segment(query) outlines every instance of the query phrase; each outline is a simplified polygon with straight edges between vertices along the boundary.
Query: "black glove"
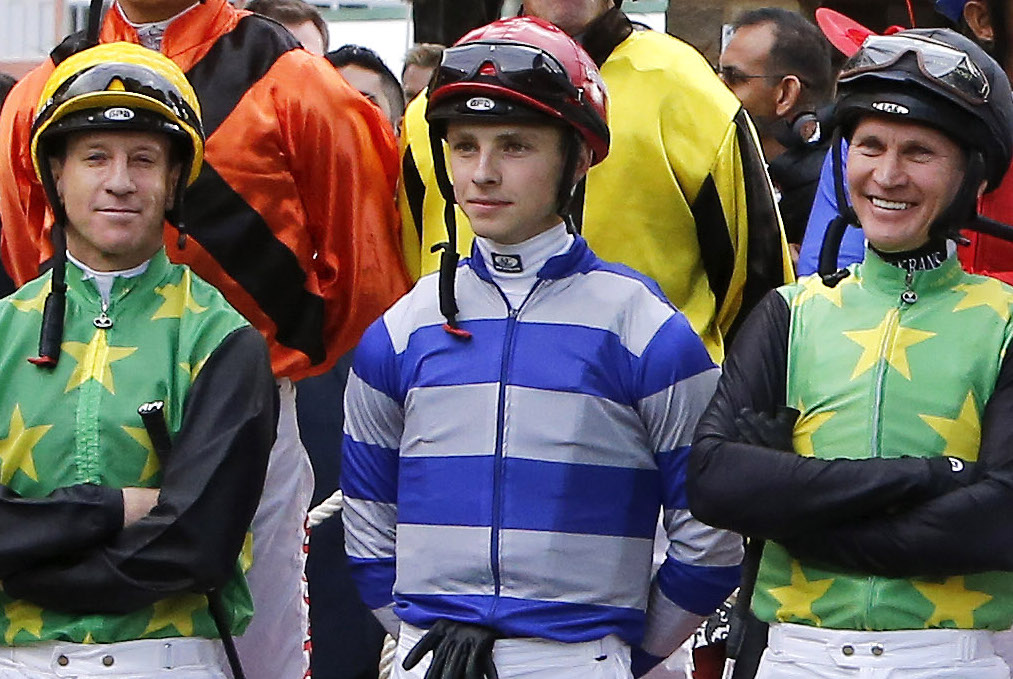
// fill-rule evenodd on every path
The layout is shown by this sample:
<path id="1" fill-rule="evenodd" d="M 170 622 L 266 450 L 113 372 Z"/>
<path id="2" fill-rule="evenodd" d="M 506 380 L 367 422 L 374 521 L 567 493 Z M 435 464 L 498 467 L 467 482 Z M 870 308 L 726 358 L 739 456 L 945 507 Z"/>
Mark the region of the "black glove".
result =
<path id="1" fill-rule="evenodd" d="M 412 670 L 426 654 L 433 650 L 433 658 L 430 666 L 425 675 L 425 679 L 499 679 L 492 657 L 493 646 L 498 634 L 493 630 L 477 625 L 439 619 L 411 650 L 405 658 L 402 665 L 405 670 Z"/>
<path id="2" fill-rule="evenodd" d="M 783 451 L 794 452 L 793 441 L 794 424 L 800 414 L 798 410 L 785 406 L 779 406 L 773 416 L 746 408 L 741 409 L 735 420 L 740 442 L 756 445 Z"/>

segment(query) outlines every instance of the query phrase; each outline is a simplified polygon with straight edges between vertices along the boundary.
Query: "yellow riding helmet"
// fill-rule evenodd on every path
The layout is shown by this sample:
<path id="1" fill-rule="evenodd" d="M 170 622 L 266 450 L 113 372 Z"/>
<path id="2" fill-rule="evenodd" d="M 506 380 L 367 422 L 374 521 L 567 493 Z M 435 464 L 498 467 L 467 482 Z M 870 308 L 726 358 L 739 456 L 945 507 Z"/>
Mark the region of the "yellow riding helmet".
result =
<path id="1" fill-rule="evenodd" d="M 119 42 L 99 45 L 72 55 L 58 65 L 45 84 L 36 110 L 37 114 L 32 130 L 30 151 L 35 172 L 43 184 L 47 184 L 48 164 L 43 162 L 50 152 L 48 141 L 74 131 L 106 129 L 136 130 L 165 133 L 185 146 L 184 170 L 180 175 L 185 187 L 197 179 L 203 160 L 204 135 L 196 93 L 178 66 L 162 54 L 132 43 Z"/>

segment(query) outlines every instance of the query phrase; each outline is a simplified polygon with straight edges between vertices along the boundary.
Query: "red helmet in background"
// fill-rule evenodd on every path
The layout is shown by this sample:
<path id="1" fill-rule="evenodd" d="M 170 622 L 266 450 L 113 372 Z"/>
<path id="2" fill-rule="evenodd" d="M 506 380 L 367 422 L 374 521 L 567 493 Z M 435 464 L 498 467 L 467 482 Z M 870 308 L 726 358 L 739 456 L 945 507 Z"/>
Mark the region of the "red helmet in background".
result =
<path id="1" fill-rule="evenodd" d="M 429 86 L 426 118 L 430 123 L 460 119 L 501 120 L 542 120 L 549 117 L 572 127 L 592 151 L 592 165 L 600 162 L 608 153 L 610 137 L 606 120 L 607 91 L 598 69 L 588 54 L 561 29 L 537 17 L 521 16 L 501 20 L 471 31 L 445 52 Z"/>

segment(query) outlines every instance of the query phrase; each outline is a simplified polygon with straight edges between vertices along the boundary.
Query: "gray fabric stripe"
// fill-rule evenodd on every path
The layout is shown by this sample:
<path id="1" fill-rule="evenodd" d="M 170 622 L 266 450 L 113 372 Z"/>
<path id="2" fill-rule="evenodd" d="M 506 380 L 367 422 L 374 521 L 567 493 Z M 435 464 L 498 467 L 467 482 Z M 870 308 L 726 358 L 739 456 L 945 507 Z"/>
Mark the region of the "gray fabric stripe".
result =
<path id="1" fill-rule="evenodd" d="M 667 551 L 668 556 L 688 565 L 716 567 L 733 566 L 739 564 L 743 558 L 742 538 L 738 534 L 711 527 L 695 519 L 687 509 L 665 511 L 665 522 L 669 539 L 671 543 Z"/>
<path id="2" fill-rule="evenodd" d="M 693 434 L 699 418 L 714 393 L 720 374 L 719 369 L 715 368 L 703 372 L 681 381 L 653 395 L 643 398 L 638 402 L 637 407 L 647 428 L 655 452 L 669 451 L 692 443 Z"/>
<path id="3" fill-rule="evenodd" d="M 521 530 L 501 530 L 501 592 L 504 596 L 579 604 L 591 604 L 633 608 L 646 608 L 651 573 L 652 540 L 645 539 Z"/>
<path id="4" fill-rule="evenodd" d="M 546 461 L 647 469 L 656 468 L 643 424 L 634 409 L 604 398 L 569 392 L 557 392 L 514 386 L 506 388 L 509 420 L 523 424 L 505 428 L 504 454 L 510 457 Z"/>
<path id="5" fill-rule="evenodd" d="M 398 593 L 480 595 L 490 595 L 495 593 L 490 558 L 490 545 L 491 527 L 431 526 L 412 524 L 400 524 L 397 529 L 397 576 L 395 588 Z"/>
<path id="6" fill-rule="evenodd" d="M 405 457 L 418 456 L 458 456 L 491 455 L 495 450 L 498 384 L 494 383 L 417 388 L 410 391 L 406 397 L 404 431 L 401 443 L 401 455 Z M 464 420 L 471 422 L 471 426 L 461 426 Z"/>
<path id="7" fill-rule="evenodd" d="M 396 402 L 385 394 L 373 388 L 356 375 L 353 369 L 349 374 L 344 397 L 344 432 L 356 441 L 393 450 L 398 450 L 400 432 L 404 426 L 402 410 Z"/>
<path id="8" fill-rule="evenodd" d="M 687 638 L 695 631 L 705 617 L 687 611 L 668 599 L 661 591 L 656 582 L 651 588 L 650 601 L 647 612 L 644 638 L 640 646 L 648 653 L 660 657 L 668 657 Z"/>
<path id="9" fill-rule="evenodd" d="M 395 545 L 397 510 L 397 505 L 345 497 L 342 513 L 345 532 L 345 549 L 348 556 L 358 558 L 391 558 L 395 556 Z"/>
<path id="10" fill-rule="evenodd" d="M 573 279 L 572 285 L 579 286 L 579 290 L 571 290 L 565 295 L 554 294 L 554 285 L 543 285 L 539 294 L 532 297 L 531 303 L 520 316 L 522 321 L 552 324 L 565 324 L 597 328 L 615 333 L 624 346 L 637 357 L 641 356 L 661 325 L 676 312 L 672 307 L 651 293 L 643 283 L 611 272 L 594 271 Z"/>

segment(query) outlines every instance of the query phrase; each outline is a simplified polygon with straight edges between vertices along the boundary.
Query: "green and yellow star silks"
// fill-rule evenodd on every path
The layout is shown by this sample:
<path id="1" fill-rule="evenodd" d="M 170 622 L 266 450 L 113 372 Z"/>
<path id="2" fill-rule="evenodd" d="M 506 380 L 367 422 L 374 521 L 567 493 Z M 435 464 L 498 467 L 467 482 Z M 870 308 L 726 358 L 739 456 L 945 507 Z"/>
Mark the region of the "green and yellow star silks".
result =
<path id="1" fill-rule="evenodd" d="M 67 264 L 67 304 L 61 356 L 55 369 L 40 368 L 25 360 L 36 355 L 44 300 L 51 286 L 48 272 L 0 302 L 0 373 L 4 379 L 0 396 L 0 483 L 26 497 L 43 497 L 60 487 L 88 483 L 117 487 L 158 487 L 162 481 L 162 467 L 136 409 L 149 400 L 164 400 L 168 428 L 173 435 L 181 426 L 186 397 L 200 368 L 228 335 L 247 324 L 210 285 L 180 266 L 172 265 L 160 250 L 140 277 L 116 280 L 106 312 L 114 325 L 103 330 L 92 323 L 102 310 L 99 293 L 74 264 Z M 203 595 L 192 594 L 170 597 L 146 608 L 124 615 L 75 615 L 43 609 L 24 601 L 14 600 L 0 590 L 0 632 L 3 646 L 53 641 L 100 643 L 178 636 L 218 636 Z M 238 562 L 235 576 L 222 591 L 226 611 L 235 632 L 244 630 L 252 614 L 252 602 Z"/>
<path id="2" fill-rule="evenodd" d="M 994 389 L 1001 362 L 1011 338 L 1010 308 L 1013 303 L 1013 290 L 999 281 L 962 272 L 956 258 L 950 258 L 938 269 L 910 274 L 869 253 L 836 288 L 827 288 L 816 275 L 780 289 L 791 313 L 787 367 L 787 403 L 799 406 L 801 414 L 795 426 L 794 443 L 797 454 L 825 459 L 947 455 L 975 461 L 980 447 L 982 412 Z M 1003 630 L 1013 625 L 1013 574 L 992 572 L 937 579 L 891 578 L 844 572 L 796 560 L 779 544 L 767 542 L 752 605 L 760 619 L 841 629 L 894 630 L 938 627 Z"/>

